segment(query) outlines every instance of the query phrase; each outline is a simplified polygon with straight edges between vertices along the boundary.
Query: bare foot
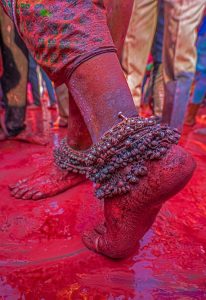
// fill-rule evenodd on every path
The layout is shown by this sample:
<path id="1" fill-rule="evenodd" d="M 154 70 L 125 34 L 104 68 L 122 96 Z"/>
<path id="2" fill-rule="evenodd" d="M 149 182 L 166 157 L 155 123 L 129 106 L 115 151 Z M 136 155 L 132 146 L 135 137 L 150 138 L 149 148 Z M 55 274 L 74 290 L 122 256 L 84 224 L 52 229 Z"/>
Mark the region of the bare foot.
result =
<path id="1" fill-rule="evenodd" d="M 41 170 L 34 174 L 24 179 L 20 180 L 15 184 L 9 186 L 12 196 L 18 199 L 30 200 L 38 200 L 56 195 L 67 190 L 68 189 L 84 181 L 86 176 L 80 175 L 65 171 L 63 171 L 56 167 L 52 162 Z"/>
<path id="2" fill-rule="evenodd" d="M 9 137 L 9 139 L 14 140 L 21 141 L 27 143 L 35 144 L 44 146 L 48 144 L 49 142 L 47 138 L 45 137 L 41 137 L 37 135 L 32 133 L 28 133 L 28 132 L 24 130 L 25 131 L 23 131 L 16 136 L 13 136 Z"/>
<path id="3" fill-rule="evenodd" d="M 88 248 L 111 258 L 124 258 L 131 254 L 137 249 L 139 240 L 140 240 L 153 223 L 163 203 L 182 189 L 187 183 L 191 177 L 195 168 L 195 164 L 193 159 L 185 150 L 178 146 L 173 146 L 168 152 L 165 157 L 158 161 L 147 162 L 148 175 L 142 178 L 138 185 L 134 185 L 130 193 L 124 195 L 106 199 L 104 204 L 105 220 L 106 230 L 94 229 L 83 234 L 83 241 Z"/>

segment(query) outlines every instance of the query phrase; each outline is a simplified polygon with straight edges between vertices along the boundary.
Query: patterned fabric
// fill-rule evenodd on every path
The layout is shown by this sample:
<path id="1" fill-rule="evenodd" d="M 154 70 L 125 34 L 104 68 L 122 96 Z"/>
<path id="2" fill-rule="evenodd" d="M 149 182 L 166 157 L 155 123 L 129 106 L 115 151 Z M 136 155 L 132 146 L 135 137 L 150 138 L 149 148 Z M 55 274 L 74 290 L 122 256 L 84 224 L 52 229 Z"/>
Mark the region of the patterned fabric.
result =
<path id="1" fill-rule="evenodd" d="M 41 65 L 52 80 L 58 85 L 62 84 L 66 78 L 69 78 L 74 70 L 83 62 L 96 55 L 107 52 L 112 52 L 116 51 L 107 25 L 105 9 L 103 4 L 103 0 L 52 0 L 46 1 L 24 0 L 16 0 L 16 17 L 19 30 L 26 44 L 36 61 Z M 12 16 L 12 9 L 9 1 L 1 0 L 0 1 L 8 15 Z"/>
<path id="2" fill-rule="evenodd" d="M 4 10 L 7 15 L 12 19 L 13 19 L 12 4 L 12 0 L 1 0 L 0 3 Z"/>

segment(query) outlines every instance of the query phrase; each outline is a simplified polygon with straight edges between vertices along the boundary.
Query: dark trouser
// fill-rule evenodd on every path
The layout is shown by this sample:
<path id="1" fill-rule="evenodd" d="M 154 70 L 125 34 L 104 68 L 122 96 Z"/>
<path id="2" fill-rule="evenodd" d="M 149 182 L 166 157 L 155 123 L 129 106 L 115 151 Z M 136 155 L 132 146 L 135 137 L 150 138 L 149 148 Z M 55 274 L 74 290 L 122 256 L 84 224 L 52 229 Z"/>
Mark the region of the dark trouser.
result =
<path id="1" fill-rule="evenodd" d="M 9 135 L 14 136 L 18 134 L 22 130 L 25 128 L 24 121 L 25 121 L 26 105 L 27 85 L 28 63 L 28 56 L 27 49 L 23 42 L 16 31 L 12 22 L 9 17 L 8 17 L 1 8 L 0 12 L 1 26 L 1 33 L 2 55 L 3 59 L 4 71 L 2 79 L 2 88 L 4 96 L 5 105 L 6 111 L 6 120 L 5 118 L 6 125 Z"/>

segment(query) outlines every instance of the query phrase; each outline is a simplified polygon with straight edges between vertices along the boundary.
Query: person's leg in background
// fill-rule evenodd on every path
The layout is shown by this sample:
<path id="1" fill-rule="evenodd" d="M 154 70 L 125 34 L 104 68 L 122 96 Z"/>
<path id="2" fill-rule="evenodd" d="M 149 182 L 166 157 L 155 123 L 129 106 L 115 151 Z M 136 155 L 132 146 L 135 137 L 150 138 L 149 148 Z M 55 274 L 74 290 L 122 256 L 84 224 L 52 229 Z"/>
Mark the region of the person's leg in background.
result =
<path id="1" fill-rule="evenodd" d="M 195 44 L 197 35 L 196 33 L 196 29 L 202 17 L 205 6 L 205 0 L 199 0 L 195 1 L 189 0 L 179 0 L 175 1 L 171 0 L 164 0 L 165 12 L 165 25 L 163 49 L 163 71 L 165 90 L 165 97 L 162 122 L 169 124 L 174 128 L 178 128 L 181 132 L 183 126 L 185 114 L 189 100 L 189 96 L 190 90 L 194 77 L 196 62 L 196 49 Z"/>
<path id="2" fill-rule="evenodd" d="M 9 136 L 15 136 L 19 134 L 25 127 L 26 101 L 27 87 L 28 65 L 28 52 L 26 47 L 16 31 L 14 26 L 11 20 L 5 13 L 2 8 L 0 8 L 1 20 L 2 49 L 2 53 L 4 66 L 4 73 L 2 79 L 2 85 L 6 107 L 5 123 Z"/>
<path id="3" fill-rule="evenodd" d="M 51 106 L 55 105 L 56 101 L 56 97 L 54 88 L 51 81 L 47 75 L 41 67 L 40 71 L 41 69 L 42 78 L 45 83 L 48 93 L 49 97 L 49 106 Z"/>
<path id="4" fill-rule="evenodd" d="M 36 106 L 40 106 L 41 105 L 40 96 L 39 82 L 37 72 L 37 64 L 36 62 L 30 53 L 29 54 L 29 65 L 28 78 L 31 85 L 32 95 L 33 95 L 34 103 Z"/>
<path id="5" fill-rule="evenodd" d="M 195 125 L 196 121 L 195 120 L 197 114 L 200 106 L 204 99 L 206 95 L 206 16 L 205 16 L 202 21 L 199 29 L 197 43 L 196 42 L 197 52 L 197 58 L 196 71 L 194 83 L 194 89 L 191 103 L 189 104 L 187 114 L 185 120 L 185 124 L 191 126 Z"/>
<path id="6" fill-rule="evenodd" d="M 199 72 L 197 71 L 195 75 L 195 82 L 194 80 L 195 85 L 192 101 L 189 105 L 188 107 L 188 111 L 185 120 L 185 124 L 189 126 L 191 126 L 195 125 L 196 121 L 195 119 L 201 104 L 203 101 L 206 95 L 206 70 L 203 72 Z"/>
<path id="7" fill-rule="evenodd" d="M 154 63 L 154 67 L 152 77 L 152 82 L 153 104 L 153 109 L 154 115 L 160 118 L 161 120 L 163 107 L 164 99 L 164 86 L 163 81 L 162 60 L 162 49 L 163 45 L 164 23 L 164 0 L 159 0 L 158 3 L 158 18 L 156 31 L 155 35 L 151 52 L 153 57 Z"/>
<path id="8" fill-rule="evenodd" d="M 147 0 L 143 1 L 139 0 L 135 0 L 132 14 L 125 42 L 122 61 L 123 68 L 125 72 L 129 87 L 130 87 L 136 107 L 140 107 L 141 100 L 141 96 L 142 84 L 146 68 L 146 66 L 149 55 L 153 41 L 157 23 L 158 5 L 158 0 Z"/>
<path id="9" fill-rule="evenodd" d="M 69 94 L 67 86 L 64 84 L 63 84 L 56 88 L 55 89 L 57 101 L 58 111 L 58 115 L 59 115 L 57 119 L 54 123 L 54 126 L 64 127 L 68 126 L 69 108 Z"/>
<path id="10" fill-rule="evenodd" d="M 104 0 L 107 12 L 107 21 L 109 29 L 113 39 L 113 41 L 117 49 L 117 53 L 120 60 L 121 62 L 123 48 L 125 39 L 127 33 L 128 27 L 130 20 L 134 3 L 134 0 L 127 0 L 129 1 L 121 0 Z"/>

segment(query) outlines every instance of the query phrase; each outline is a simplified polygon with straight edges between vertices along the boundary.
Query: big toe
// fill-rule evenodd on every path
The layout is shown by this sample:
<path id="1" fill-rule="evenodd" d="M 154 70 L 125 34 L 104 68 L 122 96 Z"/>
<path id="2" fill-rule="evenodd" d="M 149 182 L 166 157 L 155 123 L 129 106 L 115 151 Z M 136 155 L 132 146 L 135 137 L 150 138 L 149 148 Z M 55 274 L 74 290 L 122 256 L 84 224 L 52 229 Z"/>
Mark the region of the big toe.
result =
<path id="1" fill-rule="evenodd" d="M 100 235 L 95 231 L 86 231 L 88 232 L 84 232 L 82 236 L 83 243 L 85 244 L 88 249 L 89 247 L 89 249 L 97 252 L 98 250 L 98 241 L 100 237 Z"/>

